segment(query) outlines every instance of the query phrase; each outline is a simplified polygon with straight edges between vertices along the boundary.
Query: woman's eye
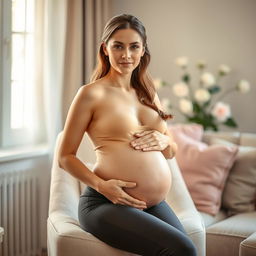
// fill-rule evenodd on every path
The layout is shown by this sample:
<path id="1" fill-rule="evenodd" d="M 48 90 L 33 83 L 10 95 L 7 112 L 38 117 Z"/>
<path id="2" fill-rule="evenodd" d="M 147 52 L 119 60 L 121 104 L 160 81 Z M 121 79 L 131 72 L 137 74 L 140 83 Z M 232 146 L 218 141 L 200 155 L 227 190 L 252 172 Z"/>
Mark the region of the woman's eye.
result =
<path id="1" fill-rule="evenodd" d="M 114 48 L 119 49 L 121 48 L 121 45 L 114 45 Z"/>
<path id="2" fill-rule="evenodd" d="M 114 48 L 119 49 L 123 48 L 122 47 L 121 45 L 114 45 Z M 133 49 L 137 49 L 140 47 L 138 45 L 134 45 L 130 47 Z"/>

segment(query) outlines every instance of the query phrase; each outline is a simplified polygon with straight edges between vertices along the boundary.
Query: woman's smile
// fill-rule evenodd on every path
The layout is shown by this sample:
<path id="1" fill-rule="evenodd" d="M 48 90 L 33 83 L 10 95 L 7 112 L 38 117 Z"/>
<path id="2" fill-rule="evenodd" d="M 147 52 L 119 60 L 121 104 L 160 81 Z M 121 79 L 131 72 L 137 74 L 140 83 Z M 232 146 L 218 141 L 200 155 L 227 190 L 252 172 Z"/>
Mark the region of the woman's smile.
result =
<path id="1" fill-rule="evenodd" d="M 133 65 L 133 63 L 118 63 L 121 65 L 125 67 L 129 67 Z"/>

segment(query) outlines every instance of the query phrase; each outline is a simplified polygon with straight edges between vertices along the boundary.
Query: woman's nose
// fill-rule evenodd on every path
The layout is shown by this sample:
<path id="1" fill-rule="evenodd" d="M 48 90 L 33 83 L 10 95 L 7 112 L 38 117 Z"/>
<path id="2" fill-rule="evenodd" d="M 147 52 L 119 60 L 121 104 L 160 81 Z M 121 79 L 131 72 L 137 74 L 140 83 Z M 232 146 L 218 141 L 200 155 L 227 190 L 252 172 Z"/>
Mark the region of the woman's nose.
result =
<path id="1" fill-rule="evenodd" d="M 126 58 L 124 57 L 129 58 L 131 57 L 131 53 L 129 49 L 124 49 L 124 51 L 122 55 L 122 58 Z"/>

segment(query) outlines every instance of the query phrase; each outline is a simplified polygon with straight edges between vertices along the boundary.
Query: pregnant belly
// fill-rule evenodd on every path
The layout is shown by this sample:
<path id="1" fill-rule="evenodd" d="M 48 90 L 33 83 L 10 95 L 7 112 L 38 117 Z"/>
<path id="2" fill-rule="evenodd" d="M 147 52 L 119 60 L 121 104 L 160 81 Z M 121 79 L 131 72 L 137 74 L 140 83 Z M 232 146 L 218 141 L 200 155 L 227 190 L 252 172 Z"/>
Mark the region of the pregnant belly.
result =
<path id="1" fill-rule="evenodd" d="M 97 162 L 93 169 L 95 174 L 105 180 L 114 179 L 118 179 L 124 181 L 135 182 L 137 185 L 133 188 L 123 188 L 123 190 L 133 197 L 146 202 L 148 207 L 150 207 L 160 202 L 165 199 L 171 185 L 171 173 L 166 160 L 160 151 L 155 151 L 145 152 L 133 149 L 131 146 L 127 145 L 123 146 L 116 146 L 106 149 L 102 153 L 97 152 Z"/>

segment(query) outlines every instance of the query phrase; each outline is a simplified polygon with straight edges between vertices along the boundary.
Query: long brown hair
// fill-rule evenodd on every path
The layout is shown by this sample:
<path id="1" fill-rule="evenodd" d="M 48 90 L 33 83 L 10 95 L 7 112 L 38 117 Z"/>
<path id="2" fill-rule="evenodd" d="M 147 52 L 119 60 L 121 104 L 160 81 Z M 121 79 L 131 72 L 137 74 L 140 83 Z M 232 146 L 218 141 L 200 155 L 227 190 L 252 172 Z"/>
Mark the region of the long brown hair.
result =
<path id="1" fill-rule="evenodd" d="M 131 78 L 131 85 L 135 90 L 138 97 L 141 103 L 150 107 L 156 111 L 164 121 L 168 119 L 173 118 L 173 115 L 167 114 L 158 108 L 154 102 L 154 98 L 156 90 L 153 81 L 148 72 L 147 68 L 150 62 L 151 56 L 147 44 L 147 37 L 145 28 L 139 19 L 132 15 L 127 14 L 123 14 L 112 17 L 107 23 L 104 29 L 103 34 L 101 40 L 101 44 L 99 48 L 97 59 L 97 65 L 90 79 L 90 82 L 93 82 L 105 76 L 109 72 L 110 68 L 110 63 L 108 58 L 105 54 L 103 50 L 103 43 L 107 44 L 112 35 L 118 30 L 123 29 L 131 28 L 138 32 L 141 37 L 145 48 L 145 52 L 141 59 L 139 64 L 133 72 Z"/>

